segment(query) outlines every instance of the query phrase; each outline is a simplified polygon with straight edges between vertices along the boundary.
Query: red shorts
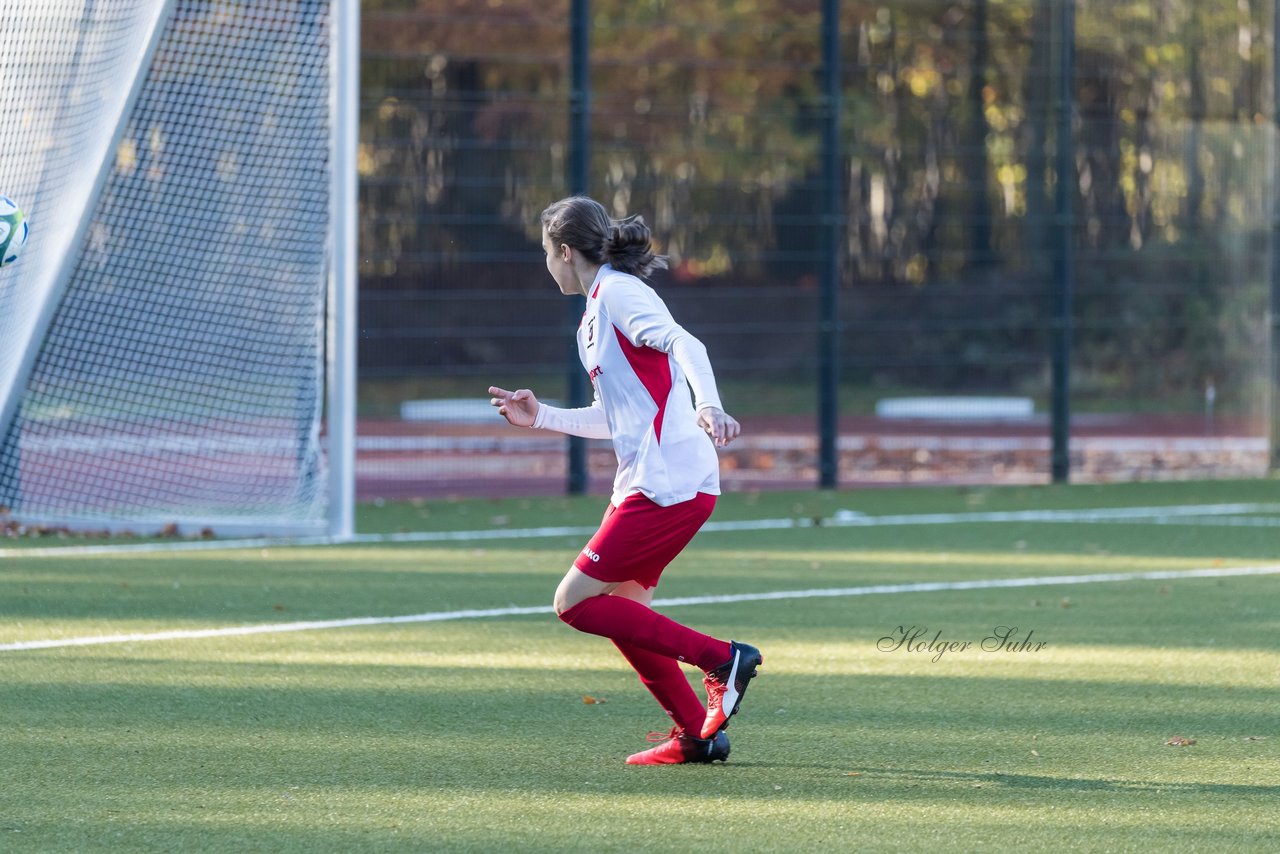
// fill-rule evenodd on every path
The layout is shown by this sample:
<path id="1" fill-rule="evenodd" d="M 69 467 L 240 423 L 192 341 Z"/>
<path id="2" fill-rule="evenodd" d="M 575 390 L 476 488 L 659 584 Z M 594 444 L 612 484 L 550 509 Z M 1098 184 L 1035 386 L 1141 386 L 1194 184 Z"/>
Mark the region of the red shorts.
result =
<path id="1" fill-rule="evenodd" d="M 574 566 L 586 575 L 604 582 L 636 581 L 648 589 L 656 586 L 663 570 L 686 546 L 710 516 L 716 503 L 716 496 L 700 492 L 693 499 L 664 508 L 638 492 L 630 495 L 617 506 L 610 504 L 607 508 L 600 528 L 575 560 Z"/>

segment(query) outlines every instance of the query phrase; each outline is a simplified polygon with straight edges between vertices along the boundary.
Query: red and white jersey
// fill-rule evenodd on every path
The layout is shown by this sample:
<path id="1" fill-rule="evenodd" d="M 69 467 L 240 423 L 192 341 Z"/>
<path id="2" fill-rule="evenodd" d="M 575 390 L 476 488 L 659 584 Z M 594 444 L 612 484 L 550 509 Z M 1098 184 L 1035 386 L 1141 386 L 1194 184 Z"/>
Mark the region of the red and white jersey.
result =
<path id="1" fill-rule="evenodd" d="M 604 265 L 588 292 L 585 311 L 577 335 L 579 356 L 594 386 L 595 404 L 583 410 L 564 410 L 543 406 L 534 425 L 593 438 L 611 438 L 618 461 L 612 501 L 616 506 L 630 494 L 641 493 L 663 507 L 693 499 L 697 493 L 720 494 L 718 461 L 713 441 L 695 421 L 698 408 L 721 405 L 704 345 L 677 324 L 661 298 L 644 281 Z"/>

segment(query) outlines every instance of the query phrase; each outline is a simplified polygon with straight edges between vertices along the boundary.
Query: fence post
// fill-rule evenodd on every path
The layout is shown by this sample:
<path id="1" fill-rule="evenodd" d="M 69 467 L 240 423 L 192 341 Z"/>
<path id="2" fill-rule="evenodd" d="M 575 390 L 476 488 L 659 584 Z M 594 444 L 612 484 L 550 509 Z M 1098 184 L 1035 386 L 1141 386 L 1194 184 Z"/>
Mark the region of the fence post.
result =
<path id="1" fill-rule="evenodd" d="M 840 338 L 841 326 L 839 313 L 841 193 L 842 183 L 839 166 L 840 131 L 842 90 L 841 79 L 838 0 L 822 0 L 822 23 L 823 98 L 825 106 L 822 160 L 823 181 L 821 226 L 822 236 L 821 292 L 819 325 L 820 373 L 818 394 L 820 443 L 819 460 L 820 487 L 835 488 L 838 484 L 839 454 L 838 450 L 840 370 Z"/>
<path id="2" fill-rule="evenodd" d="M 1051 476 L 1054 483 L 1067 483 L 1070 477 L 1070 369 L 1072 338 L 1072 313 L 1074 273 L 1073 212 L 1076 178 L 1075 155 L 1073 141 L 1075 0 L 1058 0 L 1057 31 L 1057 70 L 1055 162 L 1055 229 L 1053 275 L 1052 328 L 1052 427 Z"/>
<path id="3" fill-rule="evenodd" d="M 589 142 L 590 98 L 589 55 L 589 0 L 572 0 L 570 31 L 571 52 L 570 141 L 569 188 L 571 195 L 588 194 L 590 153 Z M 586 493 L 588 480 L 586 439 L 570 435 L 567 439 L 567 492 L 572 496 Z M 585 373 L 578 357 L 576 337 L 571 334 L 566 359 L 567 398 L 570 409 L 587 406 L 587 386 Z M 585 309 L 585 298 L 578 296 L 569 299 L 565 324 L 570 331 L 575 330 Z"/>
<path id="4" fill-rule="evenodd" d="M 1280 180 L 1275 167 L 1274 154 L 1280 146 L 1280 62 L 1272 50 L 1273 76 L 1273 136 L 1270 149 L 1273 153 L 1270 172 L 1272 184 L 1271 188 L 1270 283 L 1269 318 L 1269 390 L 1270 394 L 1268 471 L 1274 474 L 1280 470 Z M 1280 40 L 1280 6 L 1273 3 L 1273 48 Z"/>

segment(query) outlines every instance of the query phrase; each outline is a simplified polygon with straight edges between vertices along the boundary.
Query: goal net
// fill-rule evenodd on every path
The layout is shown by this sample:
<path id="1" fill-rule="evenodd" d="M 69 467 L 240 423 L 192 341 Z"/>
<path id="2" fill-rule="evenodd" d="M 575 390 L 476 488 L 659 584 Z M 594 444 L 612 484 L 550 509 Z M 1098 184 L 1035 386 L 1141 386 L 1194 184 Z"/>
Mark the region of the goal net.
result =
<path id="1" fill-rule="evenodd" d="M 0 16 L 0 188 L 25 210 L 31 235 L 17 262 L 0 269 L 0 508 L 0 522 L 150 532 L 350 535 L 352 254 L 354 37 L 358 16 L 351 0 L 3 0 Z"/>

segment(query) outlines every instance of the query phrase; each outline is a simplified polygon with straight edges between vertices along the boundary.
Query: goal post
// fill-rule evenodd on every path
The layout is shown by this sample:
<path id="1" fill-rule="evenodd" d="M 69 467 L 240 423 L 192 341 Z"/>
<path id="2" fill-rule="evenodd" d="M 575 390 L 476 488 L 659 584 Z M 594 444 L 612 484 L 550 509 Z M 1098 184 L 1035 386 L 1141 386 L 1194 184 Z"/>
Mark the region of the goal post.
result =
<path id="1" fill-rule="evenodd" d="M 327 534 L 338 539 L 350 539 L 354 534 L 356 442 L 358 275 L 357 244 L 359 101 L 360 37 L 360 0 L 332 0 L 333 36 L 331 40 L 331 112 L 333 116 L 331 186 L 332 257 L 328 295 L 328 370 L 329 498 Z"/>
<path id="2" fill-rule="evenodd" d="M 22 205 L 32 230 L 19 261 L 0 269 L 0 508 L 20 523 L 139 532 L 351 536 L 354 528 L 355 194 L 359 0 L 7 0 L 0 13 L 0 190 Z"/>

